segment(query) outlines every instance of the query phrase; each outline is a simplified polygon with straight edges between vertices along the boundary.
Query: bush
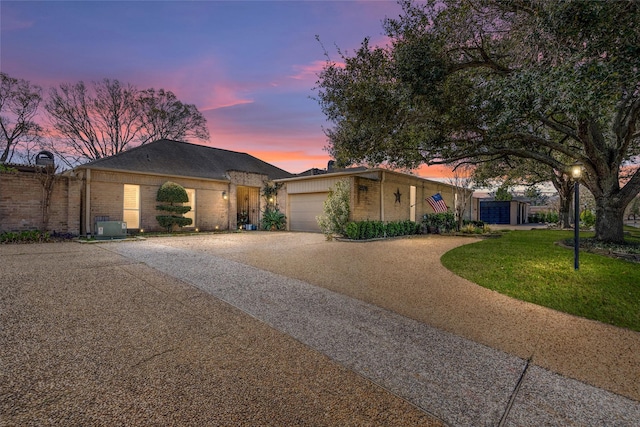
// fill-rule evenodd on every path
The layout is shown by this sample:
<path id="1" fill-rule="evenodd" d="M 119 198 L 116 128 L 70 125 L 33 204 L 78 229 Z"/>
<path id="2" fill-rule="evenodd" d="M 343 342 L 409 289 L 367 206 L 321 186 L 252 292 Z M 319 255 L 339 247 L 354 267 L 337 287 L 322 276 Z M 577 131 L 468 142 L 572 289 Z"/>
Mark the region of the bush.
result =
<path id="1" fill-rule="evenodd" d="M 348 223 L 345 229 L 345 237 L 354 240 L 365 240 L 379 238 L 392 237 L 417 234 L 421 232 L 421 224 L 409 220 L 403 221 L 387 222 L 366 220 L 364 221 L 353 221 Z"/>
<path id="2" fill-rule="evenodd" d="M 455 231 L 457 227 L 457 223 L 455 219 L 455 215 L 451 212 L 444 212 L 442 213 L 425 214 L 423 217 L 423 224 L 430 230 L 434 233 L 447 232 Z"/>
<path id="3" fill-rule="evenodd" d="M 595 225 L 596 217 L 591 210 L 585 210 L 581 212 L 580 216 L 580 220 L 584 227 L 591 228 Z"/>
<path id="4" fill-rule="evenodd" d="M 39 243 L 46 242 L 50 241 L 50 233 L 37 230 L 27 230 L 29 231 L 14 232 L 10 232 L 0 233 L 0 243 L 4 244 L 15 243 Z"/>
<path id="5" fill-rule="evenodd" d="M 276 207 L 274 208 L 268 207 L 263 211 L 261 225 L 263 230 L 267 230 L 271 231 L 278 230 L 284 230 L 286 227 L 286 216 Z"/>
<path id="6" fill-rule="evenodd" d="M 181 204 L 189 201 L 186 190 L 180 185 L 174 182 L 166 181 L 157 192 L 156 201 L 169 204 L 155 206 L 159 210 L 172 213 L 172 215 L 160 215 L 156 216 L 158 223 L 169 232 L 176 226 L 181 227 L 187 226 L 192 224 L 192 219 L 180 216 L 190 211 L 192 207 L 181 205 Z M 173 205 L 176 203 L 181 203 L 178 205 Z"/>
<path id="7" fill-rule="evenodd" d="M 324 235 L 330 240 L 335 235 L 342 236 L 346 236 L 346 227 L 349 221 L 350 209 L 350 195 L 349 180 L 342 180 L 335 183 L 334 187 L 329 190 L 329 194 L 323 205 L 323 215 L 316 217 L 319 226 Z"/>

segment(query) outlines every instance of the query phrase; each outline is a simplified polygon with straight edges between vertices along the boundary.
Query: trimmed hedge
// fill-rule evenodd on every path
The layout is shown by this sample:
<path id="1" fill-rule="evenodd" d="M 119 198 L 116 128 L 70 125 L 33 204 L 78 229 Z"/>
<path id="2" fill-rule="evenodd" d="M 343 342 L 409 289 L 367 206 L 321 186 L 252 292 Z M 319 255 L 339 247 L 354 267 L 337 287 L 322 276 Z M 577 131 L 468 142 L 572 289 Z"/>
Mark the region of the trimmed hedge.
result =
<path id="1" fill-rule="evenodd" d="M 379 238 L 392 237 L 419 234 L 421 231 L 421 224 L 409 220 L 388 222 L 365 220 L 367 221 L 353 221 L 348 223 L 346 227 L 346 237 L 352 240 L 365 240 Z"/>

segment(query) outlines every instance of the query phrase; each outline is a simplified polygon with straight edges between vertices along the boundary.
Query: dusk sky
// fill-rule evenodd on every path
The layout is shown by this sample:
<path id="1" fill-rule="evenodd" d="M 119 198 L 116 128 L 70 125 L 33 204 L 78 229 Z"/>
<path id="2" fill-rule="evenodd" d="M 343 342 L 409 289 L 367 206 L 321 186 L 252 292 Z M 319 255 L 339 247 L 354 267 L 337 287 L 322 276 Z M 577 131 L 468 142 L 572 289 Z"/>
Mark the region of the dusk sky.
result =
<path id="1" fill-rule="evenodd" d="M 325 168 L 329 157 L 324 148 L 328 143 L 322 129 L 328 125 L 318 103 L 312 98 L 317 76 L 325 61 L 323 46 L 327 49 L 332 60 L 338 60 L 337 47 L 352 53 L 365 37 L 370 37 L 373 44 L 386 44 L 382 23 L 384 17 L 398 17 L 402 8 L 394 1 L 14 1 L 1 0 L 0 5 L 0 69 L 12 77 L 24 79 L 43 87 L 45 92 L 61 83 L 91 82 L 108 78 L 131 84 L 140 89 L 152 88 L 170 90 L 184 103 L 195 104 L 207 119 L 211 138 L 207 145 L 248 153 L 296 174 L 312 167 Z M 438 169 L 419 172 L 424 176 L 436 176 Z"/>

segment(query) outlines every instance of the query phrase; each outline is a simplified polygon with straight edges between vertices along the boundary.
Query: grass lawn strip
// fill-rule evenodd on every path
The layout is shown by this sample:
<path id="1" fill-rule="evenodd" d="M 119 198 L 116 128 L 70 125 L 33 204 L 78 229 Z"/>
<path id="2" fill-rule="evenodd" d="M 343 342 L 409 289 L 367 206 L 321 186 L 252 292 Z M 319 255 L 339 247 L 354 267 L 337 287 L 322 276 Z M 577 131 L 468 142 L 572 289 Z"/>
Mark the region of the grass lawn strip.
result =
<path id="1" fill-rule="evenodd" d="M 640 264 L 580 251 L 580 270 L 573 270 L 573 251 L 555 243 L 572 237 L 572 232 L 552 230 L 507 231 L 500 239 L 489 239 L 456 248 L 443 255 L 441 259 L 444 266 L 458 275 L 482 286 L 512 297 L 571 314 L 633 330 L 640 331 Z M 581 237 L 590 237 L 593 233 L 581 233 Z"/>

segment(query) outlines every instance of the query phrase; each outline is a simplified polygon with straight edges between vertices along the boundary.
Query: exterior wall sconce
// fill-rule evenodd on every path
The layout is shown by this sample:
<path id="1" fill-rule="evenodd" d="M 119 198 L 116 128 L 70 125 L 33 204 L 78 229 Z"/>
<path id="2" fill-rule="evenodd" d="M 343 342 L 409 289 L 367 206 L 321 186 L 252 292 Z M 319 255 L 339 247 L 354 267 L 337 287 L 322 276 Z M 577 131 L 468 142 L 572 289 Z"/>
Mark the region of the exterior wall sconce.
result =
<path id="1" fill-rule="evenodd" d="M 222 194 L 222 198 L 225 200 L 229 199 L 228 198 L 226 191 L 223 191 Z"/>
<path id="2" fill-rule="evenodd" d="M 575 190 L 574 199 L 574 270 L 579 270 L 579 232 L 580 214 L 579 193 L 580 179 L 582 178 L 583 166 L 581 162 L 575 162 L 571 167 L 571 176 L 575 182 L 574 187 Z"/>

